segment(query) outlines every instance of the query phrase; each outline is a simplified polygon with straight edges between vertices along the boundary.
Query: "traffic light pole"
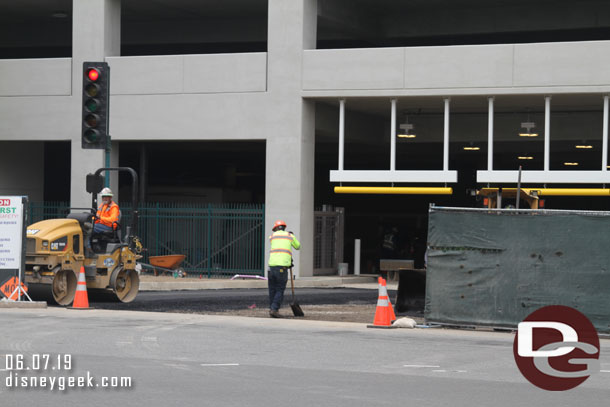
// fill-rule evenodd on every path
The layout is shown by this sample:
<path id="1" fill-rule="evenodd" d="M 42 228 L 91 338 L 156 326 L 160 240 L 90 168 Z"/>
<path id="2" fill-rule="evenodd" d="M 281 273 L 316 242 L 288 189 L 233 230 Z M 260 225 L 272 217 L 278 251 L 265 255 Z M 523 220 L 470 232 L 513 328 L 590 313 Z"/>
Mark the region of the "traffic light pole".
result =
<path id="1" fill-rule="evenodd" d="M 111 155 L 111 137 L 109 134 L 106 138 L 105 159 L 105 167 L 108 168 L 110 167 Z M 110 172 L 107 171 L 105 174 L 105 187 L 110 187 Z"/>

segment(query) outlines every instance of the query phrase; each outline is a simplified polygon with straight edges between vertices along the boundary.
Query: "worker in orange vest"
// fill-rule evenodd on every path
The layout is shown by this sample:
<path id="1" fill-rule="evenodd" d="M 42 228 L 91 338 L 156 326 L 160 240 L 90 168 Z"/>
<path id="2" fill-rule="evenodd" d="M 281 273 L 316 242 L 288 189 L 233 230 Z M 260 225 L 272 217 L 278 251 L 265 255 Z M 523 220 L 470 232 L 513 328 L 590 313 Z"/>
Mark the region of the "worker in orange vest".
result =
<path id="1" fill-rule="evenodd" d="M 94 233 L 102 233 L 112 231 L 116 228 L 117 223 L 119 222 L 120 210 L 118 205 L 112 200 L 113 194 L 110 188 L 106 187 L 101 192 L 102 200 L 102 204 L 99 205 L 96 216 L 95 224 L 93 229 Z"/>
<path id="2" fill-rule="evenodd" d="M 270 304 L 270 317 L 277 318 L 281 317 L 279 310 L 281 306 L 288 277 L 288 272 L 292 265 L 292 248 L 299 250 L 301 246 L 299 242 L 292 232 L 285 231 L 286 227 L 286 223 L 278 219 L 273 226 L 273 233 L 270 237 L 271 249 L 270 249 L 268 281 Z"/>

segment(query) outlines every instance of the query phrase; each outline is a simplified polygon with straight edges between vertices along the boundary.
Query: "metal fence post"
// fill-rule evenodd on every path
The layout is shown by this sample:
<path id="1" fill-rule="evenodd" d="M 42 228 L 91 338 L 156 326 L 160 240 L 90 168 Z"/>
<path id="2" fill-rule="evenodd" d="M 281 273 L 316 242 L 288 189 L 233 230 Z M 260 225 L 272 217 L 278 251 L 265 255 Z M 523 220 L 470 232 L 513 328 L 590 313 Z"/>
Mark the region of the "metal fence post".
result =
<path id="1" fill-rule="evenodd" d="M 159 247 L 160 219 L 160 215 L 159 202 L 157 202 L 156 205 L 156 225 L 155 246 L 155 255 L 159 255 Z"/>
<path id="2" fill-rule="evenodd" d="M 262 218 L 261 227 L 262 250 L 261 257 L 261 275 L 265 277 L 265 241 L 266 243 L 265 237 L 266 239 L 265 232 L 265 206 L 263 203 L 261 211 L 261 220 Z"/>

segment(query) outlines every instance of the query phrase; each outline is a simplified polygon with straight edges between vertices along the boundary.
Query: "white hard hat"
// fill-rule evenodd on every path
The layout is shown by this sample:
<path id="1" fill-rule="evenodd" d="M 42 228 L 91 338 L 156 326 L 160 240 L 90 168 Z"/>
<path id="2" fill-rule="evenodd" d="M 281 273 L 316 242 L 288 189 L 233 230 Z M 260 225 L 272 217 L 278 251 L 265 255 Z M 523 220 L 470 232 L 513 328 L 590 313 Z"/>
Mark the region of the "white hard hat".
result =
<path id="1" fill-rule="evenodd" d="M 106 187 L 102 189 L 101 194 L 102 197 L 107 196 L 113 197 L 113 193 L 111 189 L 107 187 Z"/>

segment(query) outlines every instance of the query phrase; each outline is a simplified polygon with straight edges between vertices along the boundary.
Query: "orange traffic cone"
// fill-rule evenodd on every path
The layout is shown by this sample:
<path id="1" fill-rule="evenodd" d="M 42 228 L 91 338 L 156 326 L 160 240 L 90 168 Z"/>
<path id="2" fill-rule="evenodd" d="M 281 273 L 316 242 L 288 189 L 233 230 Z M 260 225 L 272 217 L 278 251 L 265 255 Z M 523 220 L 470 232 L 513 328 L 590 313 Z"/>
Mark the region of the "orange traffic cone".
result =
<path id="1" fill-rule="evenodd" d="M 395 314 L 395 312 L 391 303 L 390 298 L 387 292 L 387 288 L 386 281 L 385 279 L 381 278 L 381 283 L 385 292 L 388 297 L 388 304 L 390 311 L 390 315 L 391 321 L 395 321 L 397 318 Z"/>
<path id="2" fill-rule="evenodd" d="M 71 309 L 91 309 L 89 306 L 84 267 L 81 267 L 79 274 L 75 296 Z"/>
<path id="3" fill-rule="evenodd" d="M 377 306 L 373 325 L 367 325 L 367 327 L 372 328 L 392 328 L 392 320 L 396 319 L 395 315 L 390 303 L 385 280 L 379 276 L 378 280 L 379 286 L 379 294 Z"/>

